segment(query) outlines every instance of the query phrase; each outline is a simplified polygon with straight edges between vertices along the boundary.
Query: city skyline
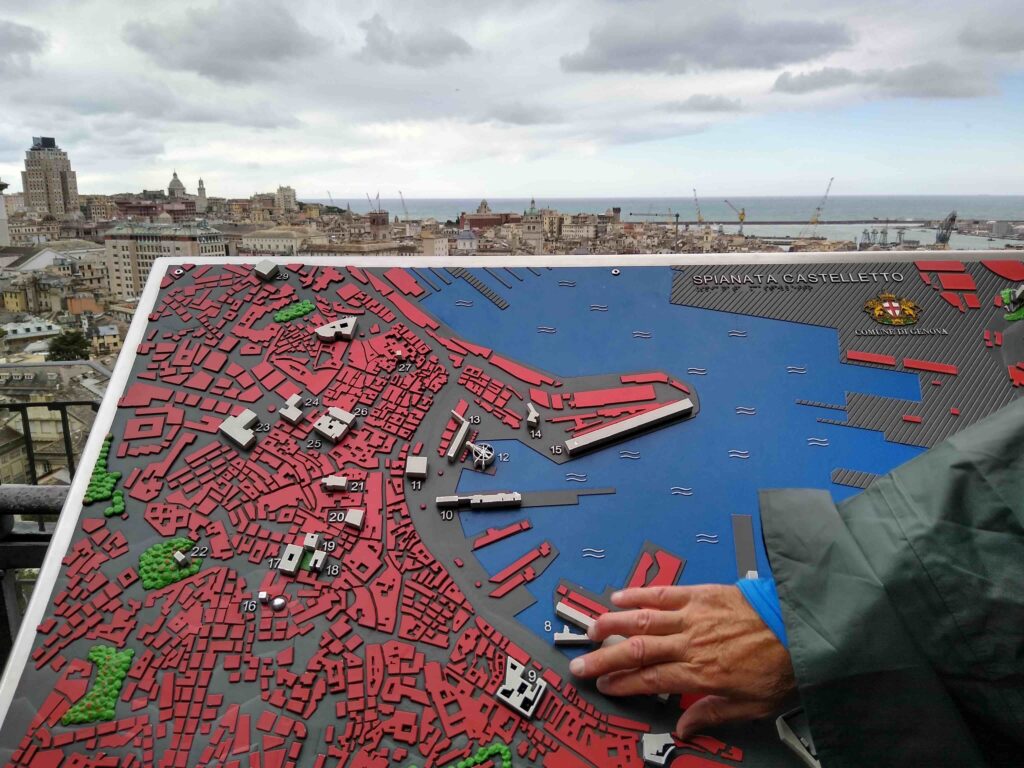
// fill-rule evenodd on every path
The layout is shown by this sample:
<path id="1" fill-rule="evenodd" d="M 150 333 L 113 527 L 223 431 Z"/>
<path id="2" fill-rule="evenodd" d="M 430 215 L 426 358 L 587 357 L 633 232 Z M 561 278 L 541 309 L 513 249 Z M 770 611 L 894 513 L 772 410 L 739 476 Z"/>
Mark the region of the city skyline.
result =
<path id="1" fill-rule="evenodd" d="M 836 194 L 1021 194 L 1024 190 L 1024 141 L 1016 128 L 1024 117 L 1024 26 L 1010 1 L 975 3 L 837 3 L 824 10 L 801 0 L 768 12 L 745 3 L 592 2 L 472 4 L 457 0 L 433 4 L 430 12 L 409 3 L 372 2 L 351 10 L 308 2 L 251 4 L 236 0 L 185 2 L 168 14 L 102 0 L 47 0 L 32 6 L 0 9 L 0 98 L 13 107 L 0 116 L 0 175 L 16 193 L 31 136 L 53 136 L 72 158 L 82 195 L 162 188 L 174 169 L 191 191 L 202 176 L 211 195 L 241 197 L 287 184 L 302 198 L 354 199 L 380 191 L 382 197 L 506 197 L 684 196 L 692 185 L 708 195 L 819 195 L 829 177 L 837 176 Z"/>

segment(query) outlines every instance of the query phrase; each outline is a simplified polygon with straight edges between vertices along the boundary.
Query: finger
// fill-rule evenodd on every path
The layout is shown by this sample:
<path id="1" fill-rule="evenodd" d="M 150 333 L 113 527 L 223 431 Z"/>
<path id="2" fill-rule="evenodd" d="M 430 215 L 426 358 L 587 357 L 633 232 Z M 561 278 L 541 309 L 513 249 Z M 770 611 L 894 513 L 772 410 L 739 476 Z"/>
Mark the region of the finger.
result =
<path id="1" fill-rule="evenodd" d="M 601 693 L 612 696 L 651 695 L 684 692 L 705 693 L 697 675 L 690 666 L 676 662 L 655 664 L 642 668 L 620 671 L 601 676 L 597 681 L 597 688 Z"/>
<path id="2" fill-rule="evenodd" d="M 674 660 L 682 655 L 683 651 L 679 637 L 651 636 L 633 636 L 622 642 L 604 647 L 574 659 L 570 664 L 570 672 L 579 677 L 596 677 L 614 672 L 657 664 Z"/>
<path id="3" fill-rule="evenodd" d="M 664 609 L 680 609 L 688 602 L 694 591 L 695 587 L 671 586 L 657 587 L 634 588 L 619 591 L 612 594 L 611 600 L 618 608 L 640 608 L 644 607 Z"/>
<path id="4" fill-rule="evenodd" d="M 677 612 L 645 608 L 644 609 L 618 612 L 609 612 L 600 616 L 587 632 L 590 639 L 599 642 L 611 635 L 667 635 L 681 632 L 683 628 L 682 616 Z"/>
<path id="5" fill-rule="evenodd" d="M 774 713 L 775 707 L 771 702 L 752 700 L 740 700 L 711 695 L 698 700 L 686 710 L 677 723 L 675 734 L 679 739 L 685 739 L 706 729 L 730 722 L 757 719 Z"/>

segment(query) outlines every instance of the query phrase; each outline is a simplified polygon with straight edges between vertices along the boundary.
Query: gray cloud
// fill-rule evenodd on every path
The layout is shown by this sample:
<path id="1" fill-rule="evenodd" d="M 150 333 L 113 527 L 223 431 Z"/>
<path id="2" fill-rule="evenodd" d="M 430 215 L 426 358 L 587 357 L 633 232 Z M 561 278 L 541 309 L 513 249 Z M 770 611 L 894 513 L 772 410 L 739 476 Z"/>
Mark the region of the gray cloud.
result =
<path id="1" fill-rule="evenodd" d="M 560 112 L 541 106 L 529 105 L 517 101 L 493 105 L 482 118 L 481 122 L 493 121 L 520 126 L 525 126 L 549 124 L 561 122 L 563 117 Z"/>
<path id="2" fill-rule="evenodd" d="M 129 116 L 140 122 L 218 124 L 261 129 L 298 127 L 301 123 L 294 116 L 265 103 L 240 102 L 232 96 L 210 96 L 199 92 L 183 97 L 162 82 L 147 79 L 121 80 L 109 79 L 101 90 L 71 78 L 62 78 L 60 84 L 47 81 L 35 81 L 15 92 L 15 100 L 21 104 L 37 106 L 55 114 L 65 113 L 79 117 L 104 116 Z"/>
<path id="3" fill-rule="evenodd" d="M 1024 52 L 1024 23 L 1008 18 L 1002 18 L 997 22 L 993 21 L 982 25 L 976 23 L 963 28 L 958 36 L 959 43 L 965 47 L 982 51 L 986 53 L 1013 53 Z"/>
<path id="4" fill-rule="evenodd" d="M 866 86 L 868 90 L 882 96 L 917 98 L 969 98 L 981 96 L 991 92 L 991 86 L 986 76 L 979 72 L 953 67 L 942 62 L 926 62 L 888 70 L 874 69 L 857 72 L 844 68 L 824 68 L 799 74 L 784 71 L 776 80 L 772 90 L 792 94 L 802 94 L 856 84 Z"/>
<path id="5" fill-rule="evenodd" d="M 301 26 L 284 6 L 270 0 L 252 3 L 241 0 L 219 0 L 208 9 L 189 9 L 182 20 L 161 23 L 145 21 L 126 23 L 122 33 L 122 38 L 164 68 L 194 72 L 212 80 L 230 83 L 246 83 L 273 75 L 276 69 L 321 50 L 326 42 Z"/>
<path id="6" fill-rule="evenodd" d="M 752 22 L 730 13 L 692 22 L 678 17 L 664 17 L 652 14 L 649 18 L 618 17 L 592 28 L 586 49 L 560 58 L 562 69 L 573 72 L 608 72 L 612 71 L 682 73 L 693 70 L 712 70 L 745 68 L 766 69 L 782 65 L 812 60 L 848 47 L 852 42 L 852 36 L 845 26 L 833 22 L 799 21 Z"/>
<path id="7" fill-rule="evenodd" d="M 696 112 L 735 112 L 743 110 L 743 103 L 738 99 L 720 95 L 700 94 L 694 94 L 686 99 L 667 103 L 662 107 L 665 111 L 681 113 Z"/>
<path id="8" fill-rule="evenodd" d="M 773 91 L 795 94 L 801 94 L 843 86 L 862 81 L 862 76 L 846 68 L 825 67 L 804 73 L 794 74 L 788 71 L 781 73 L 776 80 L 773 87 Z"/>
<path id="9" fill-rule="evenodd" d="M 474 50 L 466 40 L 452 32 L 438 27 L 421 29 L 415 32 L 399 33 L 392 29 L 380 14 L 376 14 L 358 25 L 365 31 L 365 43 L 358 55 L 361 60 L 397 64 L 420 69 L 442 65 L 453 57 L 470 55 Z"/>
<path id="10" fill-rule="evenodd" d="M 40 53 L 44 50 L 48 37 L 42 32 L 32 27 L 0 19 L 0 74 L 20 74 L 30 70 L 32 56 Z"/>
<path id="11" fill-rule="evenodd" d="M 953 67 L 941 62 L 928 62 L 900 68 L 869 73 L 869 83 L 873 83 L 881 90 L 889 95 L 916 98 L 969 98 L 982 96 L 991 92 L 991 86 L 986 78 L 979 73 Z"/>

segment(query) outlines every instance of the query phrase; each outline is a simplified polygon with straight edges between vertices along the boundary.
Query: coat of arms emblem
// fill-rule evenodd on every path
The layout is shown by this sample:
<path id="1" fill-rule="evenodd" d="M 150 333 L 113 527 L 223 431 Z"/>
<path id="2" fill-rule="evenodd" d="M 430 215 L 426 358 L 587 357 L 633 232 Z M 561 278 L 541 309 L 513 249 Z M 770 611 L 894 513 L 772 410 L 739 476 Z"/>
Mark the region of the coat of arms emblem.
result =
<path id="1" fill-rule="evenodd" d="M 864 311 L 868 313 L 874 321 L 881 324 L 897 326 L 912 325 L 917 322 L 920 308 L 914 301 L 906 298 L 897 298 L 893 293 L 881 293 L 877 297 L 865 302 Z"/>

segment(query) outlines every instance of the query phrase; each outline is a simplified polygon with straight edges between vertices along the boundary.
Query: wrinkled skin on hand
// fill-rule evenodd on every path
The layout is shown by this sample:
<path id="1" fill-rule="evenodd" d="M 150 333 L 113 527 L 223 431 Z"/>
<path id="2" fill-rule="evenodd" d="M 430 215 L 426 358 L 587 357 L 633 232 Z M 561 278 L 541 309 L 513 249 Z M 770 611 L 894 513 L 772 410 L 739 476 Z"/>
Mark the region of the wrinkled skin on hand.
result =
<path id="1" fill-rule="evenodd" d="M 597 688 L 604 694 L 614 696 L 646 694 L 702 694 L 706 695 L 686 710 L 676 725 L 675 735 L 685 739 L 700 730 L 730 721 L 760 718 L 779 712 L 796 685 L 789 653 L 735 586 L 706 585 L 629 589 L 614 594 L 611 601 L 621 610 L 603 614 L 587 634 L 598 643 L 615 634 L 627 639 L 574 659 L 569 670 L 578 677 L 597 678 Z"/>

